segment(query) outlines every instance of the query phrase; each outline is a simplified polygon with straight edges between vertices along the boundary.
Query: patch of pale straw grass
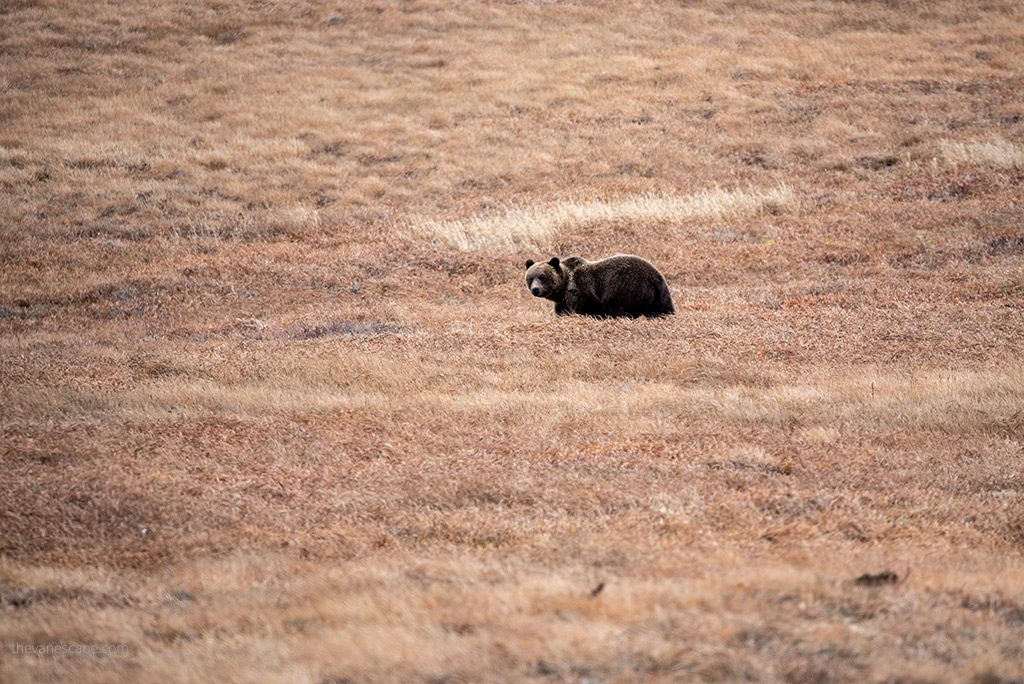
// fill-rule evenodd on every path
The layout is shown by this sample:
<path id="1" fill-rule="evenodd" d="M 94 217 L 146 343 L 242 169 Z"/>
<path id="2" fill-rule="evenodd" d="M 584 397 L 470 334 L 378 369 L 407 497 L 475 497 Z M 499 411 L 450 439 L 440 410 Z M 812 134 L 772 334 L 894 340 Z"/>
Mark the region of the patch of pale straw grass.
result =
<path id="1" fill-rule="evenodd" d="M 611 200 L 565 200 L 550 206 L 510 207 L 498 215 L 472 217 L 456 220 L 429 220 L 411 224 L 404 228 L 407 237 L 436 239 L 459 251 L 486 248 L 511 250 L 526 247 L 538 248 L 553 241 L 559 235 L 591 224 L 692 222 L 701 220 L 751 216 L 764 212 L 793 213 L 799 204 L 795 193 L 788 187 L 782 186 L 771 189 L 708 189 L 691 195 L 647 194 Z"/>
<path id="2" fill-rule="evenodd" d="M 1002 168 L 1024 167 L 1024 149 L 1014 143 L 1004 140 L 985 142 L 959 143 L 947 141 L 940 142 L 940 152 L 946 161 L 957 166 L 967 164 L 979 164 Z"/>

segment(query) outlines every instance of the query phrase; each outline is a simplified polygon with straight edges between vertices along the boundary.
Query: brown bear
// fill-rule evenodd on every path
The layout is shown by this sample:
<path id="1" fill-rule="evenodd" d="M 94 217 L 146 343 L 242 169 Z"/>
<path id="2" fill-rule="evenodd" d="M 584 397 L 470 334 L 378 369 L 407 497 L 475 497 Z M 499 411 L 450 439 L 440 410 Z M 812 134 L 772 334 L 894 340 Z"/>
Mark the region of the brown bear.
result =
<path id="1" fill-rule="evenodd" d="M 666 279 L 651 263 L 639 257 L 630 255 L 617 255 L 593 262 L 574 256 L 561 259 L 555 257 L 546 262 L 536 263 L 530 259 L 526 263 L 526 283 L 533 295 L 554 301 L 556 315 L 576 314 L 600 317 L 658 317 L 675 313 Z"/>

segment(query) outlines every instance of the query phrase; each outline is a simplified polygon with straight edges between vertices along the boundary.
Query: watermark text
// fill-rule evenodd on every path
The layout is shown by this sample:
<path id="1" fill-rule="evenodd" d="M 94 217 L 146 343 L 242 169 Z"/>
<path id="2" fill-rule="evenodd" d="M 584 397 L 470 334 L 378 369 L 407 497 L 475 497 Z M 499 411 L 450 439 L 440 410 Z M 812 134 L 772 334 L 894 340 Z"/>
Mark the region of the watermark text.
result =
<path id="1" fill-rule="evenodd" d="M 19 655 L 50 656 L 62 656 L 66 655 L 83 656 L 128 655 L 128 644 L 92 644 L 70 643 L 29 644 L 21 643 L 12 643 L 10 647 L 12 654 Z"/>

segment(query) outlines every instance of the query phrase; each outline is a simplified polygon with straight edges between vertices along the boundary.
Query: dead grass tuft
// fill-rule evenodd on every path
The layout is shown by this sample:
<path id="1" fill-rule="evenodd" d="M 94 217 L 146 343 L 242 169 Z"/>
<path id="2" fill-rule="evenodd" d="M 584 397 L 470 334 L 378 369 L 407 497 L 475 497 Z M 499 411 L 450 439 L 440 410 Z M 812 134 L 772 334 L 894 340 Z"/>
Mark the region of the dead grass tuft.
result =
<path id="1" fill-rule="evenodd" d="M 721 220 L 733 217 L 750 217 L 766 213 L 775 215 L 796 213 L 798 203 L 792 189 L 781 187 L 769 190 L 708 190 L 687 196 L 647 194 L 618 200 L 590 201 L 570 200 L 547 206 L 524 208 L 507 208 L 496 216 L 476 216 L 461 220 L 445 221 L 430 220 L 411 224 L 403 231 L 407 237 L 436 239 L 457 250 L 496 249 L 509 251 L 530 248 L 539 248 L 570 236 L 577 231 L 596 224 L 611 226 L 626 224 L 656 225 L 667 224 L 685 224 L 701 221 Z"/>
<path id="2" fill-rule="evenodd" d="M 941 154 L 946 161 L 955 165 L 979 165 L 992 166 L 998 168 L 1024 168 L 1024 149 L 1010 141 L 1004 140 L 999 141 L 962 143 L 947 141 L 943 141 L 940 145 Z"/>

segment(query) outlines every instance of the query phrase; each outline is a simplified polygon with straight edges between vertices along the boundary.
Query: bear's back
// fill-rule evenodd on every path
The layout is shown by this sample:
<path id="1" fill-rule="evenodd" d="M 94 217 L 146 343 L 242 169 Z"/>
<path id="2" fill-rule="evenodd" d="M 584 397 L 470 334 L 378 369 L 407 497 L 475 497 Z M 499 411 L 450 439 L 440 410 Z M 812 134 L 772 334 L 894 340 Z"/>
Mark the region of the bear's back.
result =
<path id="1" fill-rule="evenodd" d="M 590 262 L 578 257 L 570 257 L 562 261 L 570 270 L 570 287 L 571 293 L 567 293 L 567 305 L 574 313 L 598 316 L 626 316 L 630 317 L 657 316 L 675 313 L 666 281 L 658 269 L 645 259 L 632 255 L 620 254 L 596 261 Z"/>

